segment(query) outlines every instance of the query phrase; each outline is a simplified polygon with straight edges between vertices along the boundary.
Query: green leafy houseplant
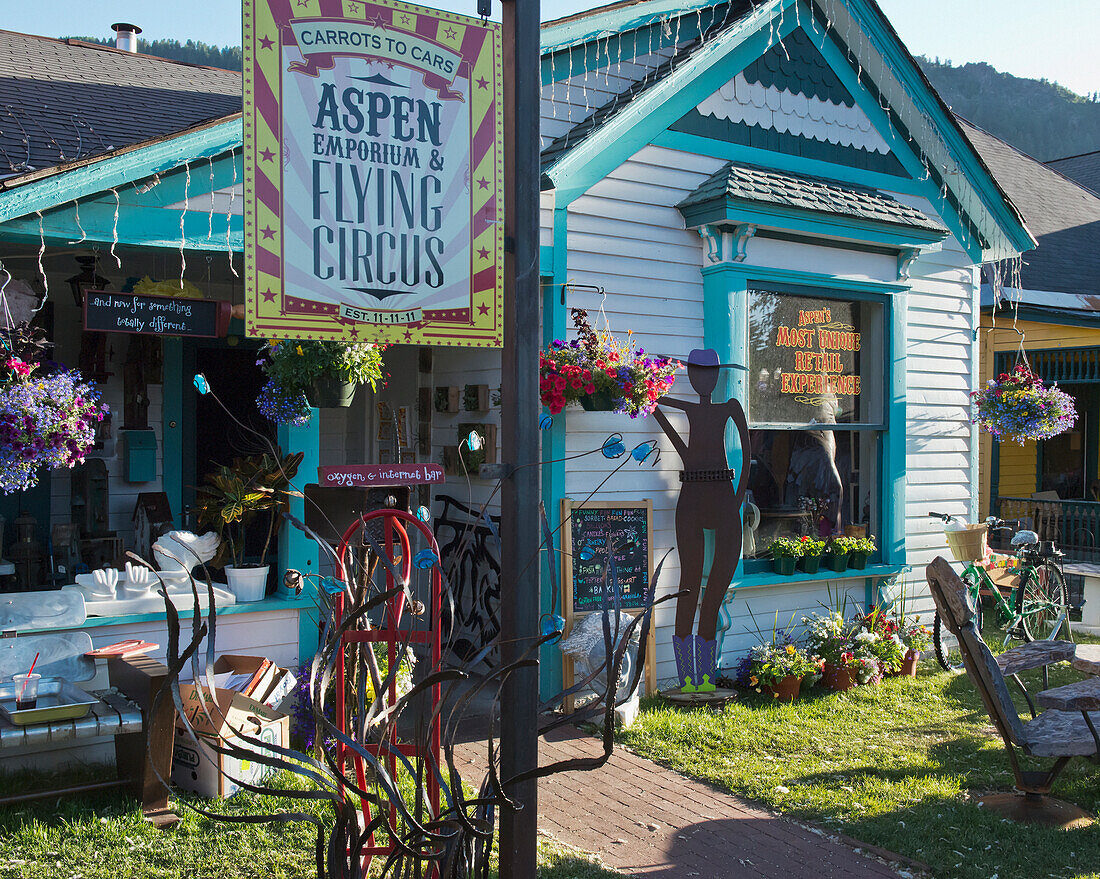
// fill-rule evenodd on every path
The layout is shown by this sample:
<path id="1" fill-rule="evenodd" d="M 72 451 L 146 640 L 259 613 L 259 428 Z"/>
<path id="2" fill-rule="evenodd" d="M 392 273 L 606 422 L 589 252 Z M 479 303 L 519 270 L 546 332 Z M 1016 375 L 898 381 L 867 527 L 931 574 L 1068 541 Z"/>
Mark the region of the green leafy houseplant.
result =
<path id="1" fill-rule="evenodd" d="M 258 362 L 278 396 L 285 399 L 316 394 L 324 382 L 337 383 L 354 387 L 368 383 L 373 391 L 383 384 L 383 346 L 369 343 L 351 343 L 324 340 L 312 341 L 287 339 L 268 341 Z"/>
<path id="2" fill-rule="evenodd" d="M 197 488 L 196 510 L 199 526 L 216 528 L 223 541 L 211 565 L 219 568 L 231 563 L 236 568 L 263 567 L 273 538 L 277 535 L 281 522 L 281 514 L 286 508 L 290 497 L 302 495 L 289 487 L 305 454 L 300 452 L 282 457 L 267 454 L 236 458 L 231 465 L 222 465 L 204 477 L 204 484 Z M 247 527 L 263 514 L 268 517 L 266 533 L 258 564 L 246 564 L 245 536 Z"/>
<path id="3" fill-rule="evenodd" d="M 865 568 L 868 557 L 876 551 L 876 545 L 874 537 L 861 537 L 859 538 L 846 538 L 850 543 L 850 552 L 848 562 L 849 567 L 856 569 L 861 569 Z"/>
<path id="4" fill-rule="evenodd" d="M 773 568 L 777 574 L 789 575 L 794 573 L 796 561 L 802 554 L 801 541 L 785 537 L 777 537 L 770 542 L 766 548 L 773 561 Z"/>
<path id="5" fill-rule="evenodd" d="M 825 541 L 814 538 L 808 535 L 804 535 L 799 540 L 800 547 L 799 566 L 805 573 L 816 573 L 819 569 L 822 556 L 825 550 Z"/>

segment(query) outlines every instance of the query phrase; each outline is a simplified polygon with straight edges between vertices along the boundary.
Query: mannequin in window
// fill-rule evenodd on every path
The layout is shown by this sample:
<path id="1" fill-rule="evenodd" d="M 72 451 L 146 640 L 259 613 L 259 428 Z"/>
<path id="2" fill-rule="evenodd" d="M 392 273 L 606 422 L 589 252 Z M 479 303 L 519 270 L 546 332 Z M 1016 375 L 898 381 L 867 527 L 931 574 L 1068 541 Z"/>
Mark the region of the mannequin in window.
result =
<path id="1" fill-rule="evenodd" d="M 679 455 L 684 467 L 675 518 L 676 541 L 680 562 L 680 595 L 677 600 L 673 647 L 682 692 L 706 692 L 714 690 L 718 663 L 716 633 L 719 610 L 740 560 L 743 543 L 741 508 L 751 462 L 747 422 L 741 404 L 733 398 L 721 403 L 711 402 L 711 395 L 717 385 L 720 366 L 717 354 L 713 349 L 695 349 L 688 356 L 687 371 L 690 384 L 699 397 L 698 403 L 663 396 L 653 414 Z M 738 432 L 743 461 L 740 474 L 728 467 L 725 445 L 725 427 L 731 418 Z M 687 415 L 689 430 L 686 442 L 659 407 L 680 409 Z M 714 531 L 714 555 L 700 609 L 699 604 L 705 565 L 705 531 Z M 699 612 L 697 635 L 693 631 L 697 607 Z"/>

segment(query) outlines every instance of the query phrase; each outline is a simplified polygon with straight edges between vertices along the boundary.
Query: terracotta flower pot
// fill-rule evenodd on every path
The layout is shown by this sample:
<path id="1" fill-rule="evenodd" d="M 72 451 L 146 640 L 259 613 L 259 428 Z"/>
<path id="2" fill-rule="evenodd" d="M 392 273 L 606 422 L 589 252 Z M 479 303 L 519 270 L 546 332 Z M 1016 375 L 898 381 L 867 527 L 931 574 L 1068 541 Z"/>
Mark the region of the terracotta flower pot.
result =
<path id="1" fill-rule="evenodd" d="M 774 572 L 783 575 L 793 575 L 795 571 L 796 559 L 793 557 L 776 557 L 772 559 Z"/>
<path id="2" fill-rule="evenodd" d="M 590 394 L 584 394 L 579 399 L 579 403 L 585 411 L 613 411 L 615 407 L 615 398 L 609 390 L 603 390 Z"/>
<path id="3" fill-rule="evenodd" d="M 917 669 L 921 653 L 919 651 L 909 650 L 903 659 L 900 670 L 897 673 L 898 675 L 916 677 Z"/>
<path id="4" fill-rule="evenodd" d="M 780 701 L 792 701 L 799 695 L 802 679 L 799 677 L 791 675 L 779 681 L 770 688 L 774 696 Z"/>
<path id="5" fill-rule="evenodd" d="M 856 686 L 857 682 L 855 676 L 847 669 L 840 666 L 836 666 L 831 663 L 826 663 L 822 680 L 825 686 L 831 690 L 840 692 L 848 690 Z"/>
<path id="6" fill-rule="evenodd" d="M 799 567 L 804 573 L 813 574 L 819 571 L 821 563 L 821 556 L 802 556 L 799 560 Z"/>

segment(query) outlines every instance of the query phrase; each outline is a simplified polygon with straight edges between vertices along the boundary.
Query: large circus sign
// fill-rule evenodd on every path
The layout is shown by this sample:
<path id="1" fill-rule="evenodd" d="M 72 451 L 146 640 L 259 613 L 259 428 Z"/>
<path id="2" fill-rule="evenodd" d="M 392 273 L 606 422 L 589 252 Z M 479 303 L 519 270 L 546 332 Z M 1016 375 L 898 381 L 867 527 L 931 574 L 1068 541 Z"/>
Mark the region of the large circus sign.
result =
<path id="1" fill-rule="evenodd" d="M 499 347 L 502 343 L 503 253 L 503 178 L 500 26 L 495 23 L 386 0 L 244 0 L 246 329 L 249 336 Z"/>

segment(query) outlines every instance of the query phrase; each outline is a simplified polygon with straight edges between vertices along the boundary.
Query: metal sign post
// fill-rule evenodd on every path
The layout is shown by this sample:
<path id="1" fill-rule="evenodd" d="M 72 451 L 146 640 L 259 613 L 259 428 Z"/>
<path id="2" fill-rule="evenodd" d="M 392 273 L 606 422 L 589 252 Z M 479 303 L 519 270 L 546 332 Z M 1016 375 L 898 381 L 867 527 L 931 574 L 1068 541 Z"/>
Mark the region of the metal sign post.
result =
<path id="1" fill-rule="evenodd" d="M 508 470 L 502 491 L 501 628 L 501 657 L 504 665 L 515 660 L 536 641 L 539 631 L 539 480 L 538 389 L 539 311 L 540 307 L 538 219 L 539 196 L 540 0 L 503 0 L 505 211 L 504 347 L 502 359 L 502 451 Z M 538 666 L 519 669 L 505 681 L 501 703 L 501 778 L 506 780 L 538 766 L 537 706 L 539 695 Z M 537 785 L 534 779 L 504 787 L 517 809 L 502 809 L 500 828 L 500 879 L 534 879 L 536 872 Z"/>

